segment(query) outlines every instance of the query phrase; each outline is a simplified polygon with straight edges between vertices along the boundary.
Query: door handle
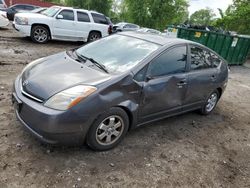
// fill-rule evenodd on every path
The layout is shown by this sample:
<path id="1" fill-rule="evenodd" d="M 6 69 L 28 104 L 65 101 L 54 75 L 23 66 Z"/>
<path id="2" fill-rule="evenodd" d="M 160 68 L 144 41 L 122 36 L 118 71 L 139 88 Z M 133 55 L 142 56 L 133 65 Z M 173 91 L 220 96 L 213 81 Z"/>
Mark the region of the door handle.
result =
<path id="1" fill-rule="evenodd" d="M 178 88 L 182 88 L 183 86 L 187 84 L 186 80 L 183 80 L 177 83 Z"/>
<path id="2" fill-rule="evenodd" d="M 216 80 L 216 76 L 214 75 L 212 75 L 211 78 L 213 81 Z"/>

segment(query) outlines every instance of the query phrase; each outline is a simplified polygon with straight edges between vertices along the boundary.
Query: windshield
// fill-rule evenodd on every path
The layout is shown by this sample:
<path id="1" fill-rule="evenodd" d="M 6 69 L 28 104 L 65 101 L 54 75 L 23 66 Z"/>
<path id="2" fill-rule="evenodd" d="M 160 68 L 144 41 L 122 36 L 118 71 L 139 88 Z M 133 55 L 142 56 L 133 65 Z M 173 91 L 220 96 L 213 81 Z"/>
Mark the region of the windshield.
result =
<path id="1" fill-rule="evenodd" d="M 49 8 L 46 10 L 42 12 L 42 14 L 50 17 L 52 17 L 61 9 L 58 7 L 52 7 L 50 8 Z"/>
<path id="2" fill-rule="evenodd" d="M 108 72 L 124 72 L 134 67 L 141 61 L 151 53 L 158 49 L 159 45 L 139 39 L 134 38 L 120 35 L 112 35 L 84 46 L 76 50 L 76 53 L 86 57 L 91 58 L 105 66 Z"/>
<path id="3" fill-rule="evenodd" d="M 31 11 L 33 13 L 39 13 L 45 11 L 45 8 L 38 8 Z"/>

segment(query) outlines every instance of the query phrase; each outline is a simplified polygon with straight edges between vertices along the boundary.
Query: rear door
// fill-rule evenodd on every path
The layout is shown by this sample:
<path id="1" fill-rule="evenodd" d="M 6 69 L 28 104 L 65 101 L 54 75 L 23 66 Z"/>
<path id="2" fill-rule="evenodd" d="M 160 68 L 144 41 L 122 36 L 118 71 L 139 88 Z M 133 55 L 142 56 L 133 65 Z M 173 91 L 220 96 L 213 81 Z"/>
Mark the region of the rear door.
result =
<path id="1" fill-rule="evenodd" d="M 143 90 L 141 100 L 141 104 L 140 113 L 141 121 L 149 121 L 153 118 L 159 118 L 165 115 L 180 111 L 186 93 L 187 87 L 186 65 L 187 63 L 187 50 L 186 45 L 179 45 L 173 47 L 169 49 L 163 53 L 158 57 L 152 61 L 149 65 L 147 73 L 147 78 L 143 85 Z"/>
<path id="2" fill-rule="evenodd" d="M 91 27 L 91 23 L 90 18 L 88 13 L 83 11 L 78 11 L 77 9 L 76 13 L 77 17 L 76 22 L 76 36 L 83 40 L 87 40 Z"/>
<path id="3" fill-rule="evenodd" d="M 61 11 L 55 17 L 53 21 L 53 37 L 59 39 L 69 40 L 73 39 L 73 41 L 76 37 L 76 24 L 75 20 L 74 11 L 69 9 L 65 9 Z M 61 19 L 59 16 L 60 14 L 62 17 Z"/>
<path id="4" fill-rule="evenodd" d="M 218 70 L 211 60 L 211 54 L 208 50 L 197 45 L 190 45 L 189 48 L 190 53 L 189 60 L 190 58 L 188 77 L 188 82 L 187 95 L 186 95 L 184 103 L 185 107 L 189 109 L 198 107 L 203 104 L 206 99 L 213 90 L 214 90 L 217 78 L 218 72 Z"/>

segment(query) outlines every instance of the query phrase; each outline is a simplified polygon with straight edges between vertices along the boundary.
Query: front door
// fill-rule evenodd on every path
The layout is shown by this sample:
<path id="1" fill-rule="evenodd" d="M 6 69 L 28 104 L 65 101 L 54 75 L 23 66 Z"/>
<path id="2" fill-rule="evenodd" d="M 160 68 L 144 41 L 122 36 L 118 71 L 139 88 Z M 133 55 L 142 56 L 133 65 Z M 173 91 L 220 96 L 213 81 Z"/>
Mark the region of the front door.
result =
<path id="1" fill-rule="evenodd" d="M 75 29 L 76 24 L 74 16 L 74 14 L 73 10 L 69 10 L 65 9 L 60 12 L 59 13 L 55 18 L 53 22 L 53 38 L 67 40 L 71 40 L 76 38 L 76 27 Z"/>
<path id="2" fill-rule="evenodd" d="M 186 68 L 187 62 L 187 50 L 186 45 L 182 45 L 178 46 L 175 46 L 169 49 L 153 60 L 149 65 L 147 73 L 147 77 L 143 87 L 142 97 L 141 102 L 140 117 L 142 122 L 147 121 L 167 115 L 171 113 L 177 112 L 181 110 L 183 100 L 186 94 L 187 86 Z"/>

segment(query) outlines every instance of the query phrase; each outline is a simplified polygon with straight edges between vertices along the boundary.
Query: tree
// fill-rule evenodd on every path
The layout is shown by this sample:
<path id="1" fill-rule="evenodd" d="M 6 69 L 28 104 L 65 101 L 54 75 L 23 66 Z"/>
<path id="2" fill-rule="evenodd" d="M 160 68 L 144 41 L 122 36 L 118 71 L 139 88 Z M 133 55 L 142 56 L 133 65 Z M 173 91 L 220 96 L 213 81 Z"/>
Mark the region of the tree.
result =
<path id="1" fill-rule="evenodd" d="M 109 14 L 112 6 L 112 0 L 66 0 L 64 1 L 66 5 L 76 7 L 92 10 L 94 10 L 104 14 L 107 15 Z"/>
<path id="2" fill-rule="evenodd" d="M 144 27 L 149 27 L 159 29 L 164 29 L 168 24 L 179 23 L 177 24 L 184 22 L 188 14 L 187 8 L 188 4 L 186 0 L 142 0 L 138 1 L 132 0 L 124 0 L 123 3 L 123 8 L 122 12 L 123 18 L 125 18 L 127 21 L 132 22 Z"/>
<path id="3" fill-rule="evenodd" d="M 211 24 L 213 19 L 215 15 L 212 9 L 206 8 L 207 9 L 202 9 L 195 12 L 190 16 L 190 23 L 196 25 L 209 25 Z"/>
<path id="4" fill-rule="evenodd" d="M 250 34 L 250 5 L 249 0 L 234 0 L 233 3 L 233 5 L 230 5 L 227 9 L 224 14 L 224 17 L 217 20 L 215 24 L 215 26 L 220 27 L 222 27 L 227 30 L 235 31 L 241 34 Z"/>

